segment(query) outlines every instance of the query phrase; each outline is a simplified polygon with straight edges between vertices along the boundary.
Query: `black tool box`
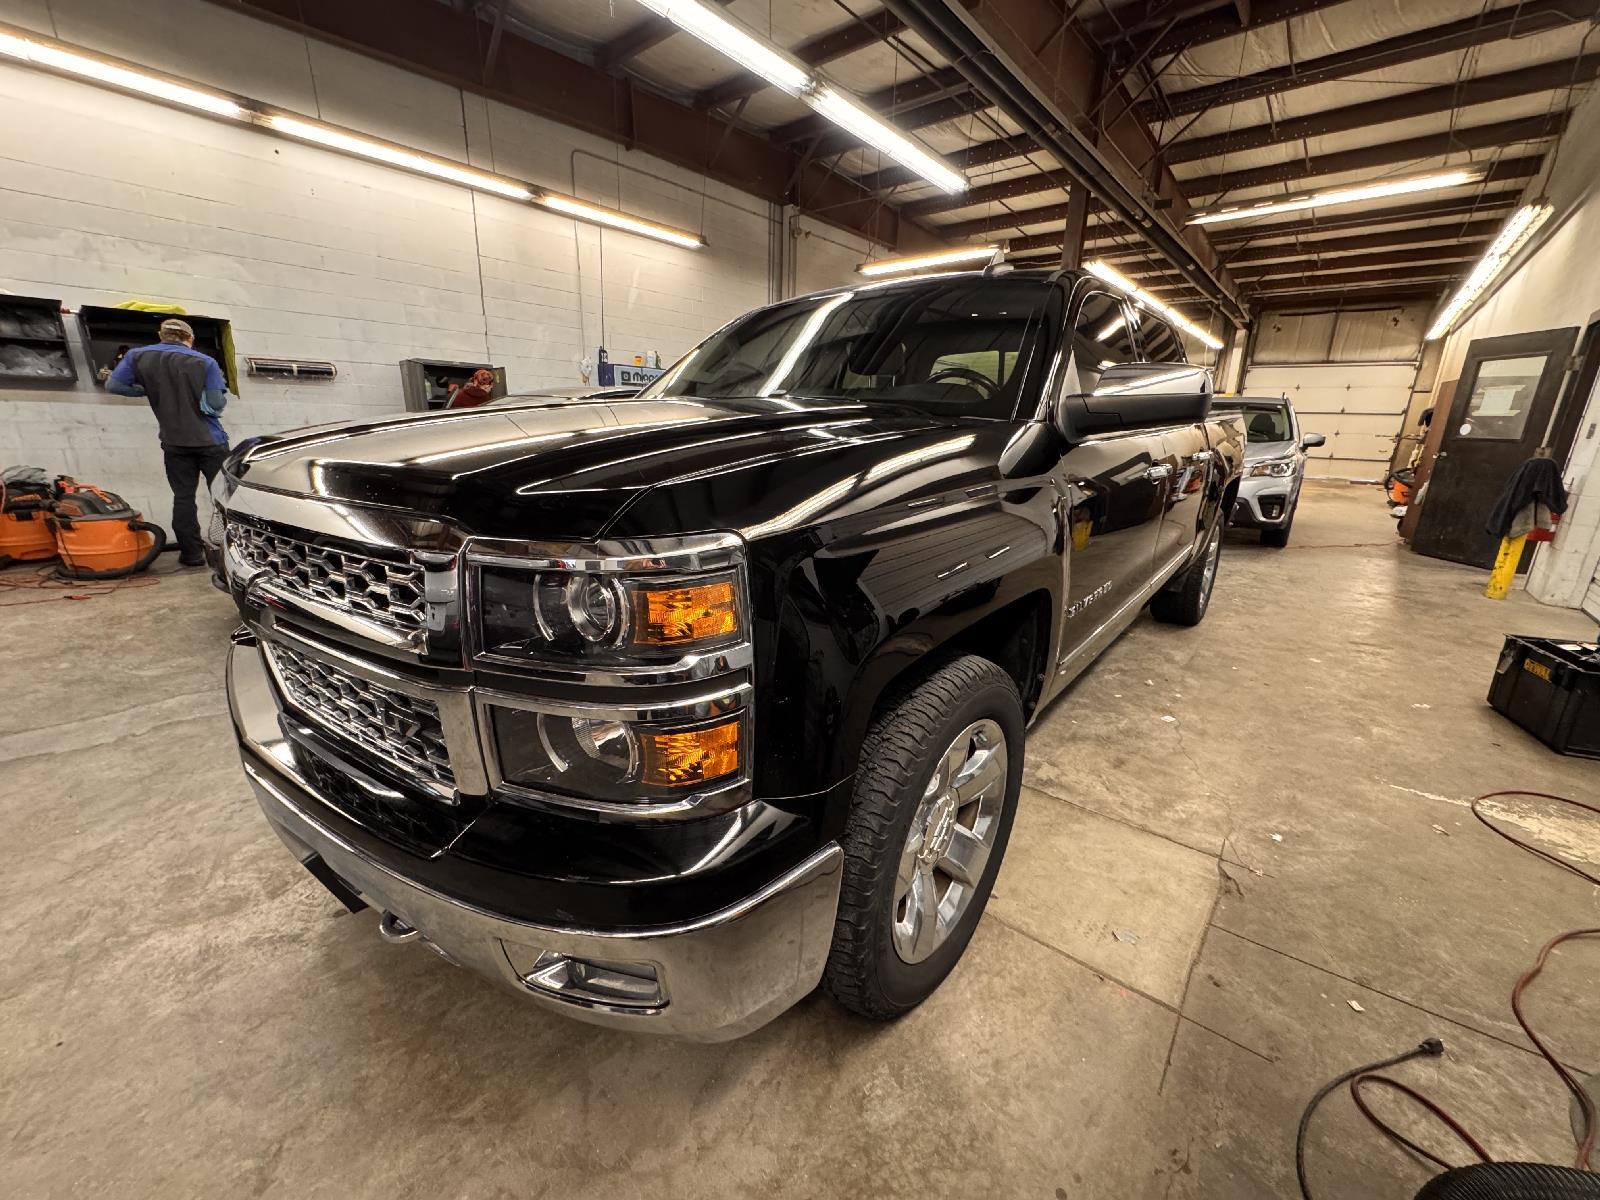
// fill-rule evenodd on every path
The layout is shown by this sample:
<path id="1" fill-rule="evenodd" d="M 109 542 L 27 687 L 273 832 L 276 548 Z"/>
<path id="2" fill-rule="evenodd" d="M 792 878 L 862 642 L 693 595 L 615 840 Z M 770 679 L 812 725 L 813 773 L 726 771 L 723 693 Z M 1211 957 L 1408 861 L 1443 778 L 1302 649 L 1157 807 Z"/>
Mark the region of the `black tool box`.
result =
<path id="1" fill-rule="evenodd" d="M 1600 643 L 1512 635 L 1506 638 L 1487 698 L 1491 706 L 1559 753 L 1600 759 Z"/>

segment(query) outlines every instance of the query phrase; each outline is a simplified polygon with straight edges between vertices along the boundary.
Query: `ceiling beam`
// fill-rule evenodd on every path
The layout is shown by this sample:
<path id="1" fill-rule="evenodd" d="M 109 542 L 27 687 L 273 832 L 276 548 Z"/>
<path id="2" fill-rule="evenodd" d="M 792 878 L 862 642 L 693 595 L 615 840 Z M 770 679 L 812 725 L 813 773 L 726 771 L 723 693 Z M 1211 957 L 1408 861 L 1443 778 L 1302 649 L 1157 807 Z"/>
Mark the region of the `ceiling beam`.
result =
<path id="1" fill-rule="evenodd" d="M 1340 289 L 1333 297 L 1331 303 L 1313 295 L 1291 292 L 1253 291 L 1252 298 L 1258 301 L 1265 312 L 1284 313 L 1356 308 L 1401 307 L 1425 303 L 1432 305 L 1443 292 L 1445 286 L 1441 283 L 1418 288 L 1386 288 L 1380 284 L 1354 285 L 1347 289 Z"/>
<path id="2" fill-rule="evenodd" d="M 1184 179 L 1180 182 L 1188 195 L 1192 198 L 1217 196 L 1233 191 L 1348 172 L 1366 172 L 1421 163 L 1465 150 L 1495 148 L 1558 136 L 1565 127 L 1566 113 L 1454 129 L 1452 131 L 1312 157 L 1299 157 L 1276 164 Z M 1541 155 L 1498 161 L 1488 174 L 1491 179 L 1525 177 L 1536 172 Z"/>
<path id="3" fill-rule="evenodd" d="M 857 19 L 847 22 L 808 39 L 789 53 L 808 67 L 819 67 L 893 36 L 903 29 L 903 23 L 885 8 Z M 770 85 L 763 78 L 752 73 L 740 73 L 698 92 L 693 101 L 697 107 L 725 106 L 760 92 Z"/>
<path id="4" fill-rule="evenodd" d="M 1056 159 L 1095 198 L 1124 220 L 1239 324 L 1249 318 L 1201 228 L 1186 226 L 1187 200 L 1171 171 L 1159 161 L 1158 149 L 1148 127 L 1131 111 L 1132 99 L 1118 83 L 1101 95 L 1105 71 L 1100 49 L 1066 18 L 1059 4 L 1028 0 L 985 0 L 969 13 L 962 0 L 888 0 L 888 5 L 946 61 L 956 65 L 991 103 Z"/>
<path id="5" fill-rule="evenodd" d="M 1343 275 L 1323 276 L 1296 284 L 1288 280 L 1249 290 L 1252 300 L 1259 301 L 1264 296 L 1317 295 L 1350 291 L 1363 288 L 1392 290 L 1397 282 L 1393 270 L 1384 269 Z M 1454 268 L 1447 265 L 1436 268 L 1411 272 L 1405 282 L 1409 285 L 1430 284 L 1441 289 L 1464 276 L 1466 272 L 1464 265 Z"/>
<path id="6" fill-rule="evenodd" d="M 1390 271 L 1391 282 L 1395 277 L 1394 272 L 1425 264 L 1469 262 L 1479 258 L 1488 243 L 1481 241 L 1434 247 L 1408 248 L 1361 254 L 1331 255 L 1325 259 L 1309 253 L 1296 261 L 1240 266 L 1234 272 L 1242 286 L 1270 277 L 1319 275 L 1352 271 L 1364 268 L 1379 268 Z"/>
<path id="7" fill-rule="evenodd" d="M 1439 86 L 1431 87 L 1261 125 L 1177 141 L 1164 151 L 1167 162 L 1176 164 L 1297 141 L 1307 138 L 1366 128 L 1418 116 L 1445 113 L 1464 107 L 1525 95 L 1553 91 L 1592 81 L 1600 74 L 1600 52 Z"/>
<path id="8" fill-rule="evenodd" d="M 1595 7 L 1594 0 L 1528 0 L 1484 13 L 1315 58 L 1268 69 L 1218 83 L 1165 94 L 1164 104 L 1148 100 L 1140 105 L 1140 114 L 1148 121 L 1220 107 L 1517 36 L 1524 36 L 1593 18 Z"/>
<path id="9" fill-rule="evenodd" d="M 593 55 L 595 65 L 603 71 L 612 72 L 628 60 L 660 44 L 678 32 L 679 27 L 665 18 L 651 15 L 642 19 L 614 38 L 596 48 Z M 714 4 L 726 7 L 732 0 L 709 0 Z"/>
<path id="10" fill-rule="evenodd" d="M 476 16 L 430 0 L 342 0 L 337 4 L 304 4 L 299 0 L 210 0 L 214 4 L 392 63 L 418 74 L 641 151 L 773 203 L 790 204 L 834 226 L 885 245 L 909 251 L 938 244 L 939 238 L 854 182 L 750 130 L 731 125 L 705 110 L 696 110 L 523 37 L 509 26 L 504 30 L 493 78 L 481 78 L 487 29 Z"/>
<path id="11" fill-rule="evenodd" d="M 913 218 L 1056 190 L 1068 190 L 1072 184 L 1072 176 L 1065 171 L 1037 172 L 969 189 L 960 195 L 934 197 L 901 205 L 901 211 Z"/>
<path id="12" fill-rule="evenodd" d="M 1493 236 L 1503 224 L 1498 219 L 1472 222 L 1408 228 L 1394 231 L 1337 237 L 1298 238 L 1278 245 L 1243 248 L 1228 257 L 1230 269 L 1249 273 L 1243 264 L 1266 262 L 1282 259 L 1298 259 L 1357 251 L 1372 251 L 1439 243 L 1455 243 L 1478 240 Z"/>
<path id="13" fill-rule="evenodd" d="M 1213 6 L 1215 11 L 1177 22 L 1156 37 L 1148 46 L 1135 35 L 1121 36 L 1113 24 L 1110 28 L 1097 24 L 1091 27 L 1091 36 L 1112 43 L 1111 61 L 1120 65 L 1143 55 L 1151 57 L 1175 53 L 1192 46 L 1210 43 L 1334 6 L 1345 0 L 1252 0 L 1245 17 L 1232 3 Z"/>
<path id="14" fill-rule="evenodd" d="M 963 75 L 953 67 L 945 67 L 924 75 L 912 77 L 859 97 L 860 103 L 904 129 L 908 128 L 903 115 L 927 105 L 970 93 L 971 89 Z M 833 122 L 822 116 L 808 115 L 775 127 L 768 132 L 774 141 L 786 143 L 811 139 L 838 128 Z"/>
<path id="15" fill-rule="evenodd" d="M 1498 212 L 1515 204 L 1518 198 L 1516 191 L 1484 194 L 1447 201 L 1425 201 L 1378 209 L 1352 211 L 1338 207 L 1323 210 L 1318 216 L 1306 217 L 1294 213 L 1279 214 L 1287 219 L 1274 224 L 1247 222 L 1212 227 L 1212 240 L 1222 254 L 1233 247 L 1264 239 L 1440 218 L 1470 217 Z M 948 227 L 942 226 L 938 229 L 942 235 Z"/>

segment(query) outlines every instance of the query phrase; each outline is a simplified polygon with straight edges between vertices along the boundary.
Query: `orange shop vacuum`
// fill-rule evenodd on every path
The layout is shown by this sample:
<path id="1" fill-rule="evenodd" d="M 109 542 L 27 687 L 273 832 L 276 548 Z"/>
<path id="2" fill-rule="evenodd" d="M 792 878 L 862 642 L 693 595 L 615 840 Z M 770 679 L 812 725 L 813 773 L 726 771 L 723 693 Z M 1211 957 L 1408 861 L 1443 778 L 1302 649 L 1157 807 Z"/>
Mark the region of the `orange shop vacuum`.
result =
<path id="1" fill-rule="evenodd" d="M 42 561 L 55 558 L 57 554 L 55 537 L 46 520 L 53 499 L 52 486 L 41 468 L 13 467 L 0 474 L 0 567 L 22 562 Z"/>
<path id="2" fill-rule="evenodd" d="M 144 521 L 119 495 L 63 477 L 56 479 L 56 495 L 45 521 L 53 532 L 61 563 L 58 572 L 68 578 L 91 580 L 121 578 L 148 569 L 165 547 L 166 537 L 163 528 Z"/>

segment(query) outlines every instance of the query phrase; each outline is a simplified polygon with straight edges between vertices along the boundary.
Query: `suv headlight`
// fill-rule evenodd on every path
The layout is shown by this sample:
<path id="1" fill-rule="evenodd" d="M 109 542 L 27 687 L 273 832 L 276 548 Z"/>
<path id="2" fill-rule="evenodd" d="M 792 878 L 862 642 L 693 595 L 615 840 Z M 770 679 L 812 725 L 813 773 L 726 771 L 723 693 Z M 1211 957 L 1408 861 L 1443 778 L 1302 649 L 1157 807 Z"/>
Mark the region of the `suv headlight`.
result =
<path id="1" fill-rule="evenodd" d="M 1246 477 L 1287 477 L 1294 474 L 1296 464 L 1294 458 L 1287 458 L 1258 462 L 1249 466 L 1246 472 Z"/>
<path id="2" fill-rule="evenodd" d="M 502 783 L 552 801 L 639 812 L 684 811 L 716 797 L 719 803 L 737 803 L 748 793 L 751 731 L 750 618 L 742 539 L 732 534 L 574 545 L 474 541 L 468 554 L 476 605 L 475 658 L 482 667 L 509 676 L 557 681 L 560 698 L 480 686 L 481 715 Z M 590 686 L 605 689 L 606 701 L 589 699 Z"/>

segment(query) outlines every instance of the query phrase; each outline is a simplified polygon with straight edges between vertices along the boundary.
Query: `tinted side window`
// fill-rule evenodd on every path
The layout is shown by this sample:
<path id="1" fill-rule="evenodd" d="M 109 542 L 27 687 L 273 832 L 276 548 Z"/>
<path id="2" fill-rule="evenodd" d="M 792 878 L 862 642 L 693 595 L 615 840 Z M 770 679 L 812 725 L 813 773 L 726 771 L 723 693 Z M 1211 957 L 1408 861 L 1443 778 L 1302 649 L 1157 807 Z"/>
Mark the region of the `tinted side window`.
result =
<path id="1" fill-rule="evenodd" d="M 1139 339 L 1144 359 L 1153 362 L 1186 362 L 1186 356 L 1181 341 L 1165 321 L 1145 313 L 1139 327 Z"/>
<path id="2" fill-rule="evenodd" d="M 1095 387 L 1103 370 L 1108 366 L 1136 361 L 1138 357 L 1127 321 L 1127 311 L 1121 298 L 1102 292 L 1091 292 L 1083 298 L 1073 332 L 1073 354 L 1081 388 L 1087 392 Z"/>

